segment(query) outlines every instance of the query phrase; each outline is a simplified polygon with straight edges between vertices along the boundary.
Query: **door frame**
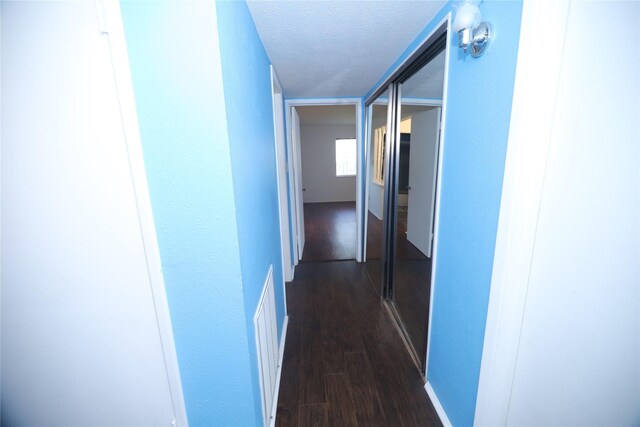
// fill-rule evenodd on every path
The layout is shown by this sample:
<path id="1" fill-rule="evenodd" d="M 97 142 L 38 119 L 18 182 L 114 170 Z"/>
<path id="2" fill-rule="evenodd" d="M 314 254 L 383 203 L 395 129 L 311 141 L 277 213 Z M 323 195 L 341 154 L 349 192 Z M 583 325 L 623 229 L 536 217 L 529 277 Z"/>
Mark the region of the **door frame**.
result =
<path id="1" fill-rule="evenodd" d="M 102 9 L 102 18 L 99 23 L 101 32 L 108 36 L 111 59 L 121 116 L 132 181 L 138 210 L 139 222 L 146 258 L 148 272 L 154 303 L 155 311 L 175 418 L 176 426 L 187 427 L 188 422 L 174 338 L 163 273 L 144 160 L 132 78 L 120 4 L 116 1 L 99 1 L 95 5 Z"/>
<path id="2" fill-rule="evenodd" d="M 274 68 L 270 66 L 272 85 L 272 94 L 275 148 L 277 179 L 279 220 L 279 225 L 281 241 L 281 251 L 282 261 L 283 281 L 286 282 L 293 280 L 292 250 L 291 246 L 288 202 L 287 159 L 287 152 L 285 142 L 284 98 L 282 88 Z M 286 287 L 283 282 L 284 293 L 286 302 Z"/>
<path id="3" fill-rule="evenodd" d="M 438 164 L 434 220 L 434 232 L 430 288 L 429 315 L 427 333 L 427 344 L 425 365 L 425 389 L 431 399 L 440 418 L 445 425 L 451 425 L 446 414 L 437 397 L 434 390 L 429 381 L 428 373 L 429 367 L 429 358 L 431 342 L 434 296 L 436 288 L 437 264 L 439 241 L 439 230 L 442 184 L 442 167 L 445 154 L 447 109 L 449 70 L 450 59 L 452 48 L 451 43 L 452 25 L 452 13 L 448 12 L 439 23 L 435 25 L 432 31 L 424 37 L 413 51 L 407 55 L 406 59 L 393 70 L 389 75 L 371 94 L 366 100 L 365 104 L 367 108 L 374 103 L 376 99 L 396 81 L 398 77 L 420 54 L 427 47 L 444 31 L 447 35 L 447 41 L 445 47 L 445 58 L 443 92 L 440 130 L 441 128 L 438 157 Z M 368 159 L 364 162 L 368 165 Z"/>
<path id="4" fill-rule="evenodd" d="M 567 18 L 570 6 L 568 1 L 556 2 L 542 2 L 524 1 L 523 8 L 511 116 L 493 265 L 474 420 L 474 425 L 506 425 L 523 320 L 536 232 L 553 121 L 554 109 L 563 57 Z"/>
<path id="5" fill-rule="evenodd" d="M 356 262 L 362 262 L 362 243 L 363 239 L 362 218 L 362 198 L 363 192 L 362 188 L 363 166 L 363 129 L 362 125 L 363 113 L 362 98 L 307 98 L 285 99 L 285 117 L 287 149 L 289 184 L 289 208 L 292 221 L 290 228 L 292 243 L 297 239 L 295 211 L 296 195 L 291 181 L 295 176 L 296 168 L 301 168 L 301 165 L 296 165 L 292 144 L 296 142 L 291 140 L 291 116 L 293 107 L 314 106 L 351 105 L 355 105 L 356 123 L 356 149 L 358 153 L 356 163 L 356 225 L 357 229 L 356 246 Z M 295 243 L 293 246 L 293 259 L 296 265 L 301 257 L 298 253 Z"/>

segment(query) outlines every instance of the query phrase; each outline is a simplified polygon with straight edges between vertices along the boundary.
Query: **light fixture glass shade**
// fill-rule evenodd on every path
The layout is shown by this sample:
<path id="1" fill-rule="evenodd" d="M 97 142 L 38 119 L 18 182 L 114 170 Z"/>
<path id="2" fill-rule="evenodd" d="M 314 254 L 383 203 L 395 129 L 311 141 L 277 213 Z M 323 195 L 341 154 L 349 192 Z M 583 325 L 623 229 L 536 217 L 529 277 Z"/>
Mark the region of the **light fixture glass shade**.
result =
<path id="1" fill-rule="evenodd" d="M 473 29 L 480 23 L 481 19 L 481 13 L 477 4 L 470 2 L 465 2 L 458 7 L 452 27 L 454 32 L 458 32 L 464 29 Z"/>

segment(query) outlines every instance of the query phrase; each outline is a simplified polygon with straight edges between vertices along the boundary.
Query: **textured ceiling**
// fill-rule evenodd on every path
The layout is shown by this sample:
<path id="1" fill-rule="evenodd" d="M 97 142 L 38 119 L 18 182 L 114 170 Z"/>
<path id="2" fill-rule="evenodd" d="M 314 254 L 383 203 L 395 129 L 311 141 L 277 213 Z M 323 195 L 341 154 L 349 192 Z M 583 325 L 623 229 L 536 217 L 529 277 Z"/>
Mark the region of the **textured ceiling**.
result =
<path id="1" fill-rule="evenodd" d="M 280 81 L 286 98 L 360 96 L 366 94 L 442 7 L 446 2 L 442 0 L 401 1 L 387 0 L 378 1 L 316 0 L 284 1 L 261 1 L 249 0 L 248 5 L 259 34 Z"/>
<path id="2" fill-rule="evenodd" d="M 336 105 L 334 106 L 308 106 L 296 107 L 300 118 L 300 125 L 325 125 L 329 124 L 342 125 L 356 125 L 356 114 L 355 105 Z"/>

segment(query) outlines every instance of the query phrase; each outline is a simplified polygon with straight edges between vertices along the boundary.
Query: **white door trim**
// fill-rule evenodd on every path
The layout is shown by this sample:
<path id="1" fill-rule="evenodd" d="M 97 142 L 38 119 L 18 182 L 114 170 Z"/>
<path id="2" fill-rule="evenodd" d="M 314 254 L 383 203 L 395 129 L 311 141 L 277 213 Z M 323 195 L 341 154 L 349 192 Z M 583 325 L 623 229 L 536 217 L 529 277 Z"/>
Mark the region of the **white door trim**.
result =
<path id="1" fill-rule="evenodd" d="M 280 231 L 283 281 L 285 282 L 293 280 L 293 266 L 291 260 L 289 217 L 287 195 L 287 170 L 284 122 L 284 104 L 282 88 L 273 66 L 270 65 L 272 85 L 272 97 L 274 128 L 275 150 L 277 178 L 279 220 L 279 227 Z M 286 287 L 283 282 L 285 300 L 286 302 Z"/>
<path id="2" fill-rule="evenodd" d="M 554 113 L 554 108 L 562 60 L 569 3 L 565 1 L 551 2 L 524 1 L 508 143 L 488 309 L 474 423 L 476 425 L 506 425 L 529 280 L 529 275 Z"/>
<path id="3" fill-rule="evenodd" d="M 356 138 L 357 152 L 356 191 L 356 228 L 357 226 L 356 259 L 358 262 L 362 262 L 362 243 L 363 239 L 362 218 L 363 207 L 362 194 L 362 185 L 363 167 L 361 157 L 363 152 L 362 115 L 362 98 L 306 98 L 304 99 L 289 99 L 285 100 L 285 117 L 287 141 L 289 141 L 291 133 L 291 107 L 310 106 L 335 105 L 355 105 L 356 109 Z M 287 149 L 289 160 L 289 178 L 292 179 L 291 168 L 293 161 L 292 143 L 288 143 Z M 296 211 L 291 208 L 295 205 L 295 196 L 292 191 L 290 202 L 291 217 L 294 217 Z M 294 254 L 298 255 L 294 247 Z M 291 230 L 295 230 L 294 226 Z"/>
<path id="4" fill-rule="evenodd" d="M 105 0 L 98 5 L 104 12 L 102 29 L 108 36 L 112 62 L 128 155 L 131 174 L 138 210 L 139 220 L 158 326 L 175 417 L 176 426 L 187 427 L 188 423 L 170 315 L 163 275 L 161 261 L 146 175 L 133 86 L 128 58 L 128 54 L 119 1 Z"/>

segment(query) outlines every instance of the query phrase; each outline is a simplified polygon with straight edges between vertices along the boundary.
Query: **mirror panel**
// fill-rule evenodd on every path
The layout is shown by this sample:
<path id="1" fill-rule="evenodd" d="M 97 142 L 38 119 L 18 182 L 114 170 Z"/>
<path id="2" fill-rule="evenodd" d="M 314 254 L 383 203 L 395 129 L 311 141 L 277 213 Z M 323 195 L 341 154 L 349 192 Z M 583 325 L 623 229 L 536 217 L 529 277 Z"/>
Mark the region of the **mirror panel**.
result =
<path id="1" fill-rule="evenodd" d="M 368 101 L 367 118 L 366 196 L 364 254 L 365 268 L 373 285 L 392 315 L 389 320 L 396 323 L 419 370 L 424 374 L 427 346 L 435 220 L 438 166 L 440 151 L 440 133 L 444 86 L 447 37 L 446 28 L 442 26 L 411 60 L 401 66 L 389 80 L 390 84 L 374 102 Z"/>
<path id="2" fill-rule="evenodd" d="M 367 193 L 368 197 L 367 206 L 365 252 L 366 270 L 375 289 L 379 294 L 382 283 L 382 256 L 383 246 L 384 192 L 385 188 L 384 181 L 386 171 L 385 162 L 385 145 L 387 124 L 388 94 L 388 89 L 368 107 L 368 114 L 370 134 L 368 143 L 367 170 Z"/>
<path id="3" fill-rule="evenodd" d="M 400 86 L 399 135 L 395 152 L 397 156 L 397 193 L 395 199 L 395 248 L 392 275 L 392 305 L 408 340 L 413 348 L 417 362 L 423 368 L 426 352 L 429 311 L 434 216 L 441 112 L 444 72 L 444 50 Z"/>

